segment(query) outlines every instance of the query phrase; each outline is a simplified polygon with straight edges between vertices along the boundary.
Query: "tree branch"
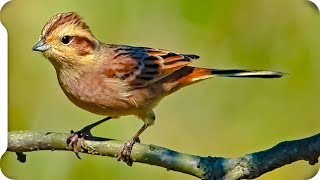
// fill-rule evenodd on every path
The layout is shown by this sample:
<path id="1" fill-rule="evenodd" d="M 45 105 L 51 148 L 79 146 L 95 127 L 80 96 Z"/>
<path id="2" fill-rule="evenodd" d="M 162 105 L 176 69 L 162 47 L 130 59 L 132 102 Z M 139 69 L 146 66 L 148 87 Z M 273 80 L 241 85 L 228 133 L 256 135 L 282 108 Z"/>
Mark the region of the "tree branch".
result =
<path id="1" fill-rule="evenodd" d="M 265 173 L 290 163 L 300 160 L 304 160 L 308 161 L 310 165 L 316 164 L 320 155 L 320 134 L 318 134 L 307 138 L 298 140 L 282 142 L 268 150 L 257 152 L 236 158 L 208 157 L 203 157 L 194 155 L 190 155 L 174 151 L 154 145 L 147 145 L 136 143 L 133 148 L 131 156 L 133 161 L 163 167 L 168 170 L 172 170 L 192 175 L 202 179 L 250 179 L 258 177 Z M 41 150 L 55 150 L 70 151 L 67 147 L 66 140 L 69 135 L 68 133 L 46 133 L 27 131 L 15 131 L 9 132 L 8 151 L 16 152 L 22 163 L 25 159 L 23 152 L 27 152 Z M 94 155 L 98 155 L 116 157 L 123 146 L 124 142 L 102 138 L 98 138 L 94 141 L 84 140 L 81 141 L 82 145 L 81 152 Z"/>

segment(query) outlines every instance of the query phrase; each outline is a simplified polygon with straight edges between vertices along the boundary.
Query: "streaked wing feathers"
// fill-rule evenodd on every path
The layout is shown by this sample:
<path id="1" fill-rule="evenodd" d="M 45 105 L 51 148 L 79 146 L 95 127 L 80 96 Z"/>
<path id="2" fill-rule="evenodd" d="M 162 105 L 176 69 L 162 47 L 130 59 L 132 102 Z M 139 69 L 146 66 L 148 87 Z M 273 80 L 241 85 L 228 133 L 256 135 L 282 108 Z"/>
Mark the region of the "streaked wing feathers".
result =
<path id="1" fill-rule="evenodd" d="M 143 87 L 162 78 L 175 71 L 191 63 L 192 59 L 198 59 L 200 56 L 189 54 L 180 54 L 161 49 L 157 49 L 142 47 L 137 47 L 117 45 L 110 45 L 110 47 L 114 49 L 115 54 L 105 72 L 109 77 L 113 77 L 120 78 L 123 80 L 125 80 L 135 87 Z"/>

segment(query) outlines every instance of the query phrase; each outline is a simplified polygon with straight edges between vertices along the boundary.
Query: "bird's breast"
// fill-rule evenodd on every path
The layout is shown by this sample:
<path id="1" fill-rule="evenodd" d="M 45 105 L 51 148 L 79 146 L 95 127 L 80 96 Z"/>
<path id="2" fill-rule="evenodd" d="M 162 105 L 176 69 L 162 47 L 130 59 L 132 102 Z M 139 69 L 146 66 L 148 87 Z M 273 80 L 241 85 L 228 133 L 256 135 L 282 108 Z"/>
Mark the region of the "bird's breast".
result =
<path id="1" fill-rule="evenodd" d="M 99 74 L 89 73 L 81 75 L 79 74 L 70 74 L 70 72 L 63 72 L 63 71 L 58 74 L 59 83 L 64 92 L 71 102 L 81 108 L 93 113 L 101 115 L 112 116 L 120 116 L 132 114 L 135 108 L 128 100 L 130 94 L 126 90 L 126 84 L 116 79 L 110 78 Z"/>

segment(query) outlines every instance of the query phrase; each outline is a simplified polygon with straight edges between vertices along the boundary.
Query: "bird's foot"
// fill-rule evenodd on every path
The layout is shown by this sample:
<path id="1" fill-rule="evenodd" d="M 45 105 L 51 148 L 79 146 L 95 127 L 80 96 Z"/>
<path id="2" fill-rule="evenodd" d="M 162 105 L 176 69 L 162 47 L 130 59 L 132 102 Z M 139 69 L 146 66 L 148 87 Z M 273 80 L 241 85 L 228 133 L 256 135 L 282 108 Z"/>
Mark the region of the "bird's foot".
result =
<path id="1" fill-rule="evenodd" d="M 83 140 L 87 137 L 92 136 L 90 132 L 79 131 L 73 132 L 75 131 L 71 130 L 71 134 L 68 136 L 67 141 L 68 149 L 73 150 L 76 155 L 79 159 L 81 159 L 78 153 L 81 151 L 82 145 Z"/>
<path id="2" fill-rule="evenodd" d="M 92 136 L 91 131 L 91 129 L 104 122 L 111 119 L 111 117 L 107 117 L 103 119 L 91 124 L 86 126 L 80 130 L 75 132 L 72 129 L 70 134 L 67 139 L 67 144 L 69 149 L 74 151 L 76 155 L 79 159 L 81 159 L 78 154 L 80 151 L 82 147 L 82 144 L 84 139 L 89 140 L 108 140 L 104 138 L 100 138 Z"/>
<path id="3" fill-rule="evenodd" d="M 126 162 L 128 166 L 132 166 L 133 162 L 133 161 L 130 156 L 131 154 L 131 153 L 133 146 L 137 140 L 131 139 L 130 141 L 126 142 L 122 148 L 118 157 L 117 158 L 118 161 L 122 160 L 122 161 Z M 138 140 L 139 142 L 141 141 L 139 140 Z"/>

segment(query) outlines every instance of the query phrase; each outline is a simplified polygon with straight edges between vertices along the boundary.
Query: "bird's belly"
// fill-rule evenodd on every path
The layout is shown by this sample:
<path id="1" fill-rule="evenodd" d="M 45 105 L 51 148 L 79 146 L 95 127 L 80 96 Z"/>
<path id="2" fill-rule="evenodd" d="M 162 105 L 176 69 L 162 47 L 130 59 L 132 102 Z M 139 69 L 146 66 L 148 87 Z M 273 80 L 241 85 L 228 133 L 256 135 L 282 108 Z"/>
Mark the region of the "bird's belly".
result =
<path id="1" fill-rule="evenodd" d="M 67 92 L 68 93 L 65 93 L 71 102 L 72 102 L 77 106 L 83 109 L 88 111 L 99 115 L 110 116 L 114 117 L 123 116 L 127 115 L 134 114 L 135 108 L 127 102 L 124 100 L 118 98 L 120 97 L 116 97 L 109 94 L 104 94 L 100 93 L 87 95 L 88 94 L 75 94 Z"/>
<path id="2" fill-rule="evenodd" d="M 117 117 L 121 116 L 130 115 L 135 115 L 142 118 L 151 111 L 157 104 L 157 103 L 163 96 L 159 95 L 162 88 L 155 87 L 157 88 L 148 87 L 140 89 L 128 90 L 128 85 L 118 80 L 106 78 L 102 78 L 98 76 L 92 76 L 88 75 L 80 77 L 73 79 L 69 77 L 64 76 L 58 75 L 59 83 L 64 92 L 71 102 L 72 102 L 77 106 L 83 109 L 96 114 L 107 116 Z"/>
<path id="3" fill-rule="evenodd" d="M 110 81 L 106 82 L 102 82 L 100 78 L 83 78 L 81 79 L 77 79 L 77 81 L 64 81 L 64 79 L 59 79 L 60 85 L 67 97 L 72 102 L 77 106 L 83 109 L 96 114 L 107 116 L 113 116 L 111 117 L 121 116 L 133 114 L 136 110 L 135 106 L 131 104 L 127 101 L 127 94 L 122 91 L 124 88 L 119 83 Z"/>

